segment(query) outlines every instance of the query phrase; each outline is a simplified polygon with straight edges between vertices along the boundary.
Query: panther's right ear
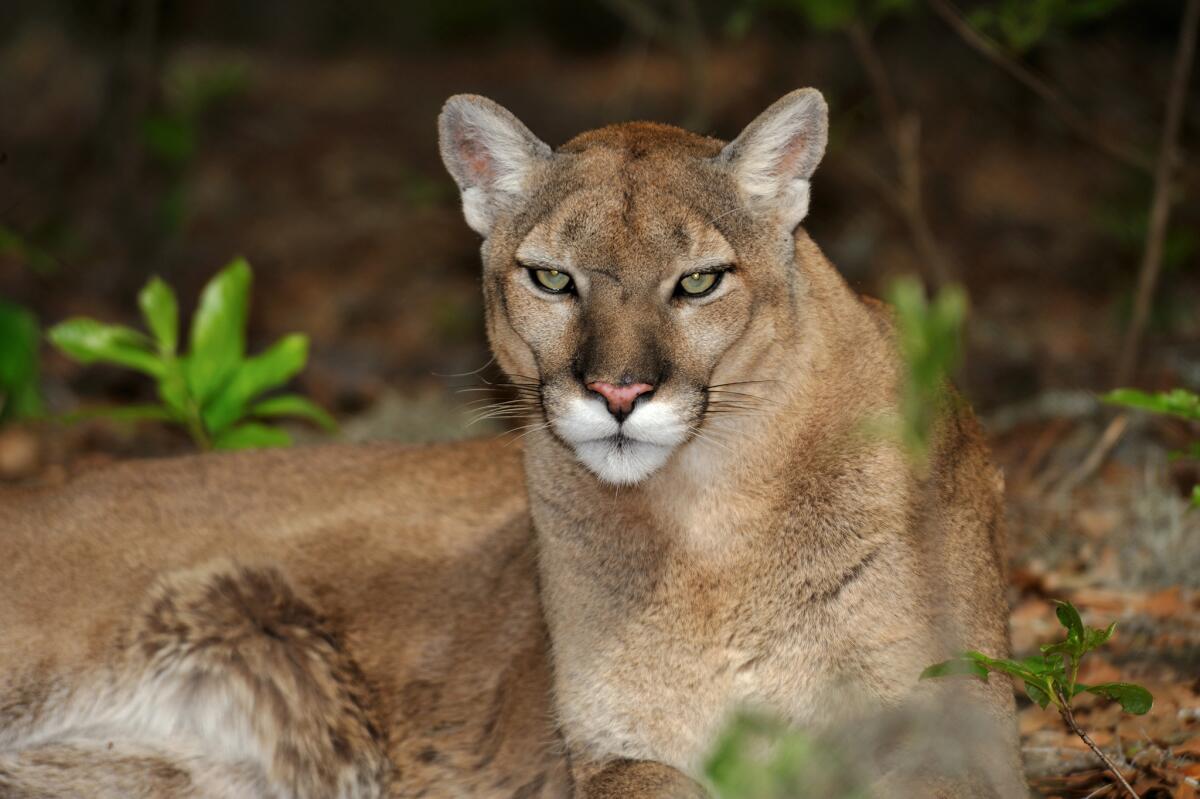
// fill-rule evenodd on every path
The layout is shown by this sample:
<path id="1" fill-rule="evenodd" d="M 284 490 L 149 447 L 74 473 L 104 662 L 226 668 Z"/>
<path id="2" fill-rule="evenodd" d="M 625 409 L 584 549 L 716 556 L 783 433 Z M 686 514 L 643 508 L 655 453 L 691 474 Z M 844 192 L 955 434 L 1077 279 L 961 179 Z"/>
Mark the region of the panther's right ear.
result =
<path id="1" fill-rule="evenodd" d="M 730 168 L 741 193 L 753 206 L 773 214 L 787 229 L 792 229 L 804 219 L 808 211 L 811 178 L 825 150 L 828 132 L 828 110 L 822 95 L 816 89 L 801 89 L 784 96 L 756 118 L 737 138 L 723 149 L 718 159 Z"/>
<path id="2" fill-rule="evenodd" d="M 532 171 L 538 161 L 551 157 L 551 148 L 538 139 L 513 114 L 489 99 L 475 95 L 455 95 L 446 102 L 438 119 L 440 150 L 444 164 L 460 189 L 464 215 L 470 227 L 487 237 L 499 213 L 513 209 L 521 199 Z"/>

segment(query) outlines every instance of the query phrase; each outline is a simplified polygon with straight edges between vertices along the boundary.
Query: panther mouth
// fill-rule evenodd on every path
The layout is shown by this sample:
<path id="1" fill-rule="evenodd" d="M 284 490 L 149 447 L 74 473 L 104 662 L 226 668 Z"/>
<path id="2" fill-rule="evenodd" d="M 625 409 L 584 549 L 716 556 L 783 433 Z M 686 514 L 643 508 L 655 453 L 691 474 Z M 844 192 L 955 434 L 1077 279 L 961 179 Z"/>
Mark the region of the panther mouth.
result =
<path id="1" fill-rule="evenodd" d="M 671 455 L 675 447 L 638 440 L 619 434 L 606 438 L 575 444 L 574 449 L 579 460 L 594 474 L 604 482 L 620 485 L 628 485 L 638 483 L 659 469 Z"/>
<path id="2" fill-rule="evenodd" d="M 652 441 L 647 441 L 636 437 L 629 434 L 623 430 L 612 435 L 595 439 L 591 442 L 582 442 L 585 443 L 607 443 L 619 449 L 623 447 L 632 446 L 639 444 L 656 444 Z"/>
<path id="3" fill-rule="evenodd" d="M 640 482 L 664 465 L 672 453 L 686 438 L 688 428 L 673 404 L 660 399 L 639 406 L 625 419 L 619 422 L 606 410 L 601 401 L 580 398 L 570 402 L 567 407 L 554 421 L 554 427 L 561 439 L 571 447 L 583 465 L 604 482 L 623 485 Z"/>

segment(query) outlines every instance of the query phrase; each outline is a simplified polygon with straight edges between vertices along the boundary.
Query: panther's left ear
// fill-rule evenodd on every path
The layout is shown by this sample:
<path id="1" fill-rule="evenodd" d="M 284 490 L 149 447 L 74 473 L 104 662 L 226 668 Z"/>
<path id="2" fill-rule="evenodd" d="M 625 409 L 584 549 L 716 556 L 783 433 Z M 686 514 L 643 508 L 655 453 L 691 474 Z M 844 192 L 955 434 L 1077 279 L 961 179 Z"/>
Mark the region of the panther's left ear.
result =
<path id="1" fill-rule="evenodd" d="M 445 165 L 461 191 L 464 216 L 471 227 L 486 238 L 499 214 L 513 211 L 520 203 L 528 186 L 528 180 L 537 162 L 552 156 L 550 147 L 537 138 L 511 112 L 485 97 L 474 95 L 455 95 L 447 101 L 438 119 L 440 151 Z"/>
<path id="2" fill-rule="evenodd" d="M 808 213 L 810 179 L 819 164 L 827 143 L 828 110 L 820 91 L 807 88 L 791 92 L 777 101 L 761 114 L 732 142 L 721 151 L 718 161 L 728 165 L 742 194 L 751 205 L 775 214 L 782 225 L 792 230 Z"/>

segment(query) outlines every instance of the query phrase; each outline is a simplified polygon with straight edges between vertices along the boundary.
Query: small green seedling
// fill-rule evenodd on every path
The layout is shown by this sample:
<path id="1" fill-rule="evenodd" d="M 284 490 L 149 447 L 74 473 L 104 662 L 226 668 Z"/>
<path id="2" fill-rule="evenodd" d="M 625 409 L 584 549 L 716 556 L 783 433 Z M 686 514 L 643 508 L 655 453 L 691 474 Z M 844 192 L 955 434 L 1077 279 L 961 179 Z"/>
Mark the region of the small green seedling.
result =
<path id="1" fill-rule="evenodd" d="M 100 362 L 117 364 L 148 374 L 156 380 L 160 403 L 109 409 L 98 414 L 121 419 L 154 419 L 182 424 L 200 449 L 230 449 L 290 445 L 291 437 L 285 430 L 253 420 L 288 416 L 306 419 L 332 431 L 336 425 L 330 416 L 312 401 L 293 393 L 264 398 L 260 395 L 287 382 L 305 367 L 309 340 L 302 334 L 287 335 L 260 354 L 246 358 L 245 339 L 252 272 L 246 260 L 236 259 L 206 285 L 191 324 L 190 353 L 178 354 L 179 325 L 177 299 L 169 286 L 156 276 L 142 290 L 137 299 L 151 335 L 123 326 L 105 324 L 92 319 L 74 318 L 57 325 L 48 332 L 51 342 L 69 356 L 85 364 Z"/>
<path id="2" fill-rule="evenodd" d="M 1072 701 L 1081 693 L 1090 693 L 1117 701 L 1126 712 L 1141 715 L 1151 710 L 1153 699 L 1151 693 L 1140 685 L 1118 682 L 1087 685 L 1077 681 L 1080 662 L 1084 655 L 1106 643 L 1112 637 L 1116 622 L 1103 629 L 1085 627 L 1078 611 L 1070 602 L 1060 601 L 1057 605 L 1057 617 L 1068 633 L 1065 640 L 1041 646 L 1041 654 L 1017 660 L 990 657 L 977 651 L 964 652 L 956 658 L 929 666 L 920 674 L 920 679 L 938 678 L 954 675 L 969 675 L 986 681 L 990 672 L 1004 673 L 1022 683 L 1028 696 L 1043 709 L 1053 704 L 1069 728 L 1085 742 L 1135 799 L 1137 795 L 1121 774 L 1118 768 L 1077 723 L 1073 714 Z"/>
<path id="3" fill-rule="evenodd" d="M 1158 414 L 1174 416 L 1192 422 L 1200 422 L 1200 396 L 1185 389 L 1177 388 L 1170 391 L 1151 394 L 1134 389 L 1122 388 L 1113 391 L 1102 397 L 1105 402 L 1130 408 L 1148 411 Z M 1200 440 L 1191 444 L 1189 448 L 1171 453 L 1172 459 L 1184 459 L 1200 461 Z M 1192 488 L 1191 501 L 1193 506 L 1200 507 L 1200 483 Z"/>
<path id="4" fill-rule="evenodd" d="M 23 307 L 0 300 L 0 423 L 12 420 L 39 416 L 43 410 L 38 381 L 39 368 L 38 357 L 39 332 L 37 322 L 33 314 Z"/>

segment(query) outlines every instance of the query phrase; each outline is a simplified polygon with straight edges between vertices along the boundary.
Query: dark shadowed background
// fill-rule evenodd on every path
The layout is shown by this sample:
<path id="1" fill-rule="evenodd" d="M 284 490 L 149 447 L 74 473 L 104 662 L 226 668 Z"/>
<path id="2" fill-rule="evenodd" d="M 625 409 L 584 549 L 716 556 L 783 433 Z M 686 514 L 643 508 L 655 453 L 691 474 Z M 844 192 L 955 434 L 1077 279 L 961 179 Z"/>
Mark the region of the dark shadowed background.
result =
<path id="1" fill-rule="evenodd" d="M 206 280 L 238 254 L 255 268 L 250 349 L 297 330 L 311 337 L 310 365 L 295 385 L 339 418 L 342 437 L 420 440 L 496 430 L 464 427 L 471 415 L 456 388 L 482 379 L 441 376 L 472 371 L 488 362 L 478 281 L 478 238 L 461 219 L 457 195 L 437 156 L 435 118 L 444 99 L 459 91 L 485 94 L 509 108 L 553 147 L 586 128 L 629 119 L 665 120 L 728 139 L 778 96 L 803 85 L 820 88 L 831 108 L 831 146 L 815 180 L 807 229 L 857 290 L 878 294 L 899 274 L 964 285 L 972 301 L 960 384 L 985 421 L 1010 485 L 1016 644 L 1027 650 L 1055 625 L 1047 597 L 1069 595 L 1086 610 L 1126 620 L 1121 647 L 1106 668 L 1158 685 L 1159 705 L 1136 734 L 1160 752 L 1196 736 L 1200 699 L 1200 511 L 1186 510 L 1196 464 L 1167 458 L 1193 434 L 1184 424 L 1133 414 L 1119 429 L 1094 395 L 1119 385 L 1200 390 L 1199 79 L 1185 97 L 1160 272 L 1133 370 L 1116 374 L 1147 238 L 1155 177 L 1184 4 L 1170 0 L 997 0 L 953 6 L 942 0 L 771 0 L 324 2 L 317 0 L 4 0 L 0 7 L 0 299 L 32 311 L 43 328 L 75 314 L 138 325 L 136 291 L 154 274 L 174 286 L 188 311 Z M 34 421 L 0 430 L 2 478 L 51 480 L 114 458 L 190 452 L 188 437 L 160 425 Z M 151 381 L 129 370 L 75 364 L 44 345 L 40 385 L 51 414 L 152 398 Z M 1087 757 L 1032 707 L 1022 719 L 1029 752 L 1045 751 L 1044 795 L 1074 796 L 1063 762 L 1087 769 Z M 1111 742 L 1116 715 L 1097 707 L 1095 725 Z M 1186 783 L 1167 774 L 1159 782 L 1170 797 Z"/>

